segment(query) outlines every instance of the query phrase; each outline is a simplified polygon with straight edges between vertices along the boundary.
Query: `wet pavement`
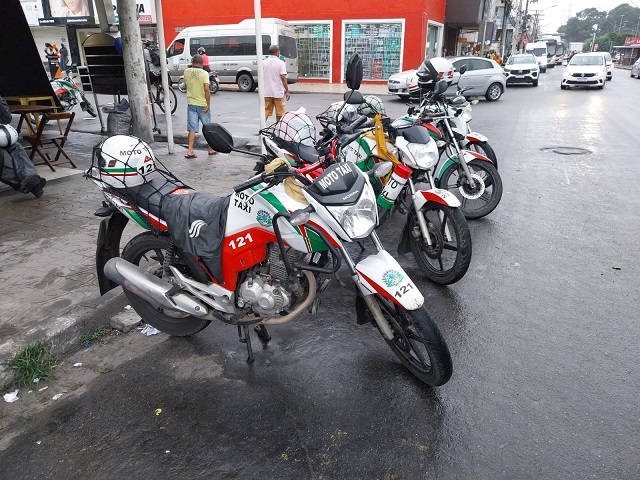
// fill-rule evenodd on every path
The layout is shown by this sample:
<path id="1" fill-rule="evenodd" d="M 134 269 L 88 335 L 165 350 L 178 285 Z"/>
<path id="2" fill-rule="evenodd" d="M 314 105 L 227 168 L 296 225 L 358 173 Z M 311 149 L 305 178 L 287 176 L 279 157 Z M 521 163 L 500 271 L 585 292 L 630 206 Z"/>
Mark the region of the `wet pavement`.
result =
<path id="1" fill-rule="evenodd" d="M 20 404 L 0 404 L 4 440 L 0 442 L 0 478 L 64 478 L 74 474 L 96 478 L 284 478 L 345 479 L 481 478 L 628 479 L 640 475 L 638 396 L 640 354 L 638 350 L 638 242 L 640 197 L 632 193 L 640 170 L 635 158 L 639 83 L 618 69 L 603 91 L 560 91 L 560 68 L 543 75 L 539 87 L 510 87 L 500 101 L 475 105 L 473 127 L 487 136 L 498 156 L 505 191 L 500 206 L 487 218 L 472 222 L 473 255 L 469 271 L 461 281 L 449 287 L 437 287 L 422 278 L 409 254 L 400 259 L 425 296 L 428 307 L 450 346 L 455 371 L 449 384 L 436 389 L 426 388 L 405 371 L 373 327 L 355 325 L 352 295 L 334 282 L 324 294 L 319 316 L 304 316 L 288 324 L 270 329 L 273 339 L 264 349 L 255 337 L 256 363 L 247 366 L 245 346 L 237 341 L 235 327 L 215 323 L 193 338 L 144 337 L 137 332 L 114 338 L 78 353 L 95 372 L 94 379 L 74 382 L 75 370 L 62 366 L 59 382 L 65 383 L 66 396 L 23 415 Z M 184 167 L 181 157 L 170 160 L 185 179 L 222 189 L 239 182 L 251 160 Z M 97 195 L 71 181 L 51 187 L 51 195 L 63 196 L 63 188 L 87 200 L 82 227 L 90 238 L 98 229 L 89 207 Z M 381 228 L 382 241 L 393 254 L 402 217 Z M 581 155 L 555 154 L 554 147 L 580 147 L 592 152 Z M 405 108 L 400 100 L 387 99 L 388 111 Z M 10 197 L 0 197 L 3 218 Z M 99 311 L 97 320 L 108 321 L 109 312 Z"/>

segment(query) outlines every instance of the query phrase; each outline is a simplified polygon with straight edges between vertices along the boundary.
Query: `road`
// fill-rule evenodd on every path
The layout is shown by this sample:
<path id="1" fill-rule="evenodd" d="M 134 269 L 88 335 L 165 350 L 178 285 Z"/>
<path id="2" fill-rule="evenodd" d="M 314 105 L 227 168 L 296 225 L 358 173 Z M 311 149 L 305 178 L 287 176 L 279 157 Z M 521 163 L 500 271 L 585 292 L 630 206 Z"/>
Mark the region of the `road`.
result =
<path id="1" fill-rule="evenodd" d="M 489 217 L 471 223 L 474 255 L 467 275 L 453 286 L 437 287 L 422 278 L 409 254 L 401 258 L 402 265 L 417 283 L 450 347 L 455 368 L 451 382 L 436 390 L 421 385 L 402 368 L 373 326 L 356 326 L 352 296 L 334 281 L 325 294 L 318 317 L 305 316 L 289 324 L 271 329 L 273 340 L 264 349 L 257 343 L 255 364 L 245 364 L 246 351 L 231 326 L 214 324 L 193 338 L 145 337 L 137 333 L 112 338 L 69 359 L 58 374 L 71 393 L 26 421 L 0 444 L 0 478 L 67 478 L 73 475 L 98 479 L 127 478 L 436 479 L 628 479 L 640 476 L 640 434 L 638 388 L 640 383 L 638 242 L 640 201 L 634 182 L 640 175 L 637 153 L 637 111 L 640 83 L 619 69 L 603 91 L 560 91 L 561 68 L 544 73 L 538 87 L 511 87 L 497 103 L 482 102 L 474 108 L 474 128 L 487 135 L 499 158 L 504 187 L 503 201 Z M 214 110 L 222 112 L 225 97 L 237 99 L 231 111 L 248 118 L 243 108 L 245 95 L 222 92 L 215 97 Z M 311 112 L 327 104 L 327 95 L 297 95 L 289 106 L 305 105 Z M 78 379 L 70 364 L 80 358 L 88 365 L 105 365 L 95 377 Z M 394 254 L 401 217 L 381 230 L 384 243 Z M 545 149 L 562 146 L 587 149 L 584 155 L 561 155 Z M 402 101 L 384 98 L 391 117 L 405 109 Z"/>

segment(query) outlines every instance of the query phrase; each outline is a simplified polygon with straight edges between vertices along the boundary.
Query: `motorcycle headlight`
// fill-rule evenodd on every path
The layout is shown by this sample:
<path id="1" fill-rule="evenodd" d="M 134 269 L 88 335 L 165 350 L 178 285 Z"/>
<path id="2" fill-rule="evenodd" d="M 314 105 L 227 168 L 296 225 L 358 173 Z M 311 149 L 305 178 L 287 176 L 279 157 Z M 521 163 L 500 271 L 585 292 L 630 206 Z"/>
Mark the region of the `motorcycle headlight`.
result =
<path id="1" fill-rule="evenodd" d="M 372 187 L 367 183 L 359 199 L 354 205 L 348 206 L 326 206 L 327 209 L 342 227 L 351 239 L 358 239 L 367 237 L 377 227 L 377 209 L 375 196 Z"/>
<path id="2" fill-rule="evenodd" d="M 438 147 L 435 141 L 430 141 L 426 144 L 410 143 L 406 144 L 409 152 L 413 158 L 415 166 L 425 169 L 430 168 L 438 163 L 439 157 Z"/>
<path id="3" fill-rule="evenodd" d="M 467 122 L 470 122 L 472 119 L 472 109 L 471 104 L 469 104 L 461 109 L 462 111 L 460 117 Z"/>

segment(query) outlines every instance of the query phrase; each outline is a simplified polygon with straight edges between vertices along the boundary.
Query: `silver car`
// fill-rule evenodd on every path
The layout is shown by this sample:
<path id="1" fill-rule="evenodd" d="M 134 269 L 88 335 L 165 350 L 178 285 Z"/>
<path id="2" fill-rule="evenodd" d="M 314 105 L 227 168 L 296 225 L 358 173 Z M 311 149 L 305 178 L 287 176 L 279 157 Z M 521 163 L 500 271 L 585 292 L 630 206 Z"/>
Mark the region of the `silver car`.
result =
<path id="1" fill-rule="evenodd" d="M 634 64 L 631 69 L 631 74 L 630 72 L 631 77 L 635 77 L 639 79 L 640 79 L 640 57 Z"/>
<path id="2" fill-rule="evenodd" d="M 479 57 L 456 57 L 451 60 L 454 67 L 454 75 L 453 84 L 459 82 L 459 88 L 470 88 L 464 92 L 464 96 L 483 96 L 489 101 L 495 101 L 500 98 L 506 87 L 506 78 L 502 69 L 495 60 Z M 458 85 L 453 85 L 447 90 L 446 94 L 455 94 Z M 463 65 L 467 65 L 467 70 L 460 80 L 459 71 Z"/>

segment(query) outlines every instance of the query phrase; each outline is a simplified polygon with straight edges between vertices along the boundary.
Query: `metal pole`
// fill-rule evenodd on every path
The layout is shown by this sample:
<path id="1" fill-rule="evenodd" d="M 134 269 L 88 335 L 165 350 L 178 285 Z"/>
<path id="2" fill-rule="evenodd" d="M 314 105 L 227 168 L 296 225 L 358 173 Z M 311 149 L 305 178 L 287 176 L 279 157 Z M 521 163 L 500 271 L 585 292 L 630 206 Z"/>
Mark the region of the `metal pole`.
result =
<path id="1" fill-rule="evenodd" d="M 483 9 L 484 25 L 481 44 L 481 48 L 479 52 L 480 56 L 483 56 L 484 50 L 484 45 L 485 39 L 488 20 L 486 11 L 487 9 L 487 0 L 485 0 Z"/>
<path id="2" fill-rule="evenodd" d="M 522 22 L 522 26 L 521 39 L 519 45 L 519 49 L 521 53 L 523 52 L 524 48 L 524 36 L 527 35 L 528 30 L 527 25 L 527 20 L 529 4 L 529 0 L 527 0 L 526 3 L 524 15 Z"/>
<path id="3" fill-rule="evenodd" d="M 169 90 L 170 86 L 168 80 L 168 75 L 164 31 L 162 5 L 161 0 L 155 0 L 156 17 L 157 25 L 159 53 L 160 57 L 162 86 L 165 93 L 165 116 L 167 133 L 168 151 L 172 155 L 174 152 L 174 142 L 171 109 L 169 105 Z"/>
<path id="4" fill-rule="evenodd" d="M 263 56 L 262 45 L 261 13 L 261 0 L 254 0 L 254 11 L 256 31 L 256 42 L 257 62 L 258 84 L 259 111 L 260 125 L 260 130 L 266 127 L 265 111 L 264 88 Z"/>

